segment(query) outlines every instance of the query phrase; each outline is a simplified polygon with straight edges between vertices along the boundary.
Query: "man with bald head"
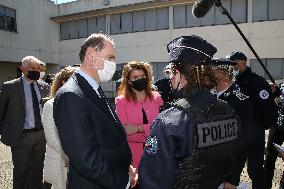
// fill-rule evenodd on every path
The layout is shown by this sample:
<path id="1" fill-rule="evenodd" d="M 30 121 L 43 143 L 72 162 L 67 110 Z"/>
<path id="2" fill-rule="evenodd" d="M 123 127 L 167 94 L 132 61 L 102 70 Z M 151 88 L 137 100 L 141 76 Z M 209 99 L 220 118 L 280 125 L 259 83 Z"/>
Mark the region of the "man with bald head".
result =
<path id="1" fill-rule="evenodd" d="M 131 159 L 131 154 L 124 129 L 115 113 L 109 104 L 101 88 L 100 83 L 109 81 L 116 70 L 115 55 L 115 46 L 113 41 L 106 35 L 100 33 L 98 34 L 93 34 L 86 39 L 81 46 L 79 55 L 81 62 L 81 66 L 76 70 L 74 75 L 59 89 L 54 101 L 54 118 L 62 145 L 64 151 L 67 155 L 69 159 L 69 168 L 67 189 L 74 189 L 82 188 L 86 189 L 102 189 L 106 188 L 111 189 L 124 189 L 129 187 L 135 181 L 133 171 L 130 167 Z"/>
<path id="2" fill-rule="evenodd" d="M 48 85 L 47 85 L 39 80 L 40 74 L 40 65 L 43 62 L 32 56 L 27 56 L 22 59 L 21 69 L 23 74 L 20 78 L 10 81 L 5 82 L 0 89 L 0 127 L 1 141 L 6 145 L 11 147 L 13 166 L 14 164 L 13 173 L 13 189 L 39 189 L 42 187 L 43 167 L 45 148 L 45 139 L 41 121 L 41 114 L 43 105 L 42 98 L 46 97 L 48 93 Z"/>

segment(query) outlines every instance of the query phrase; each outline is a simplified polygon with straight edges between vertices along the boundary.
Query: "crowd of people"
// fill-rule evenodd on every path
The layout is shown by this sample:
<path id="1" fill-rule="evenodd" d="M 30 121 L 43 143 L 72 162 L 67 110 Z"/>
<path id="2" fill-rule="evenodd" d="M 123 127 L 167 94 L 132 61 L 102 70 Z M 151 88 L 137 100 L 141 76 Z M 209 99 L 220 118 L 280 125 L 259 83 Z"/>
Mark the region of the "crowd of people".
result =
<path id="1" fill-rule="evenodd" d="M 79 54 L 80 64 L 72 66 L 65 66 L 51 79 L 49 74 L 45 83 L 43 79 L 46 69 L 45 63 L 33 56 L 24 57 L 21 64 L 22 77 L 3 83 L 0 89 L 0 125 L 1 143 L 11 147 L 13 166 L 13 189 L 79 189 L 126 189 L 130 188 L 143 189 L 215 189 L 219 188 L 236 189 L 240 182 L 241 173 L 246 163 L 253 189 L 271 189 L 278 151 L 273 144 L 283 145 L 284 137 L 284 92 L 283 88 L 272 86 L 262 77 L 254 73 L 247 65 L 247 58 L 244 53 L 236 51 L 229 53 L 225 58 L 213 58 L 217 48 L 199 36 L 182 36 L 170 41 L 167 46 L 170 62 L 164 69 L 165 77 L 153 82 L 153 71 L 150 63 L 139 61 L 131 61 L 123 67 L 122 76 L 119 82 L 114 110 L 106 97 L 100 85 L 111 80 L 116 70 L 116 62 L 115 42 L 105 34 L 97 33 L 91 35 L 82 43 Z M 267 146 L 265 155 L 265 132 L 270 128 Z M 279 187 L 284 189 L 284 176 Z"/>

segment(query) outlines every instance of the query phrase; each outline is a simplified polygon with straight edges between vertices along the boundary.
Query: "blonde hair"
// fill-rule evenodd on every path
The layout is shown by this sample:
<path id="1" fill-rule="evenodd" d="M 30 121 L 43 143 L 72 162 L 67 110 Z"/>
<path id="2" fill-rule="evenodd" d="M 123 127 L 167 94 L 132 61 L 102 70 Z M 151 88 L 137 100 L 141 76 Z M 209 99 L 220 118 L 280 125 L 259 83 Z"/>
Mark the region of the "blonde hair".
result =
<path id="1" fill-rule="evenodd" d="M 23 58 L 22 61 L 22 67 L 27 68 L 30 63 L 42 64 L 46 64 L 44 63 L 35 57 L 33 56 L 27 56 Z"/>
<path id="2" fill-rule="evenodd" d="M 143 70 L 146 76 L 147 83 L 145 93 L 146 91 L 146 97 L 148 97 L 151 101 L 153 97 L 152 88 L 152 72 L 153 74 L 152 68 L 150 64 L 146 62 L 134 61 L 132 61 L 130 62 L 124 66 L 122 76 L 122 81 L 119 87 L 118 94 L 124 96 L 127 100 L 132 101 L 130 100 L 137 101 L 137 99 L 136 95 L 128 81 L 130 80 L 130 75 L 133 70 Z"/>
<path id="3" fill-rule="evenodd" d="M 59 90 L 60 86 L 61 88 L 66 81 L 67 83 L 67 81 L 72 75 L 76 69 L 76 68 L 69 66 L 62 68 L 56 75 L 55 74 L 54 81 L 52 83 L 50 91 L 50 98 L 52 98 L 57 94 L 55 93 Z"/>

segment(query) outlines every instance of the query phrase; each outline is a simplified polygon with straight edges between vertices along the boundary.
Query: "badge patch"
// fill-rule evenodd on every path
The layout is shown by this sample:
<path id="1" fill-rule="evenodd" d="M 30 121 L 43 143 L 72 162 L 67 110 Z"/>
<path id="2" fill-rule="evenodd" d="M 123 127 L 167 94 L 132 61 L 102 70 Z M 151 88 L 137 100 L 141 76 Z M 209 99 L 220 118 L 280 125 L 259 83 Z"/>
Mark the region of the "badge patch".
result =
<path id="1" fill-rule="evenodd" d="M 259 93 L 260 98 L 264 100 L 267 99 L 268 99 L 269 95 L 268 91 L 264 90 L 261 90 Z"/>
<path id="2" fill-rule="evenodd" d="M 148 154 L 153 156 L 154 155 L 157 153 L 158 149 L 158 141 L 156 136 L 152 137 L 148 137 L 145 144 L 145 150 L 147 154 L 148 152 Z"/>
<path id="3" fill-rule="evenodd" d="M 235 119 L 229 119 L 227 120 L 218 121 L 212 122 L 199 124 L 197 125 L 198 131 L 198 147 L 201 148 L 211 146 L 228 142 L 233 140 L 237 138 L 238 129 L 237 120 Z"/>

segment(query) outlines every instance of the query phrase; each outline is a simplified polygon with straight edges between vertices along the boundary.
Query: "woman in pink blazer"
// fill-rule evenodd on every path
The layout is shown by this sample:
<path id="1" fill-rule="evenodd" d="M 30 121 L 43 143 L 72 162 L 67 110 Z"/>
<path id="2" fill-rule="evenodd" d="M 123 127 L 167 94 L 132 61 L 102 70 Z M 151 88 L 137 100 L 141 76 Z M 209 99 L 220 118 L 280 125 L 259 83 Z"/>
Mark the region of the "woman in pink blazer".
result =
<path id="1" fill-rule="evenodd" d="M 116 112 L 119 118 L 125 129 L 127 135 L 128 143 L 132 153 L 133 165 L 137 170 L 142 155 L 146 138 L 150 135 L 150 126 L 152 122 L 159 112 L 159 108 L 163 103 L 161 96 L 156 92 L 152 90 L 152 69 L 150 64 L 142 62 L 133 61 L 125 65 L 123 71 L 122 77 L 123 77 L 121 84 L 118 91 L 119 96 L 115 98 L 116 108 Z"/>

